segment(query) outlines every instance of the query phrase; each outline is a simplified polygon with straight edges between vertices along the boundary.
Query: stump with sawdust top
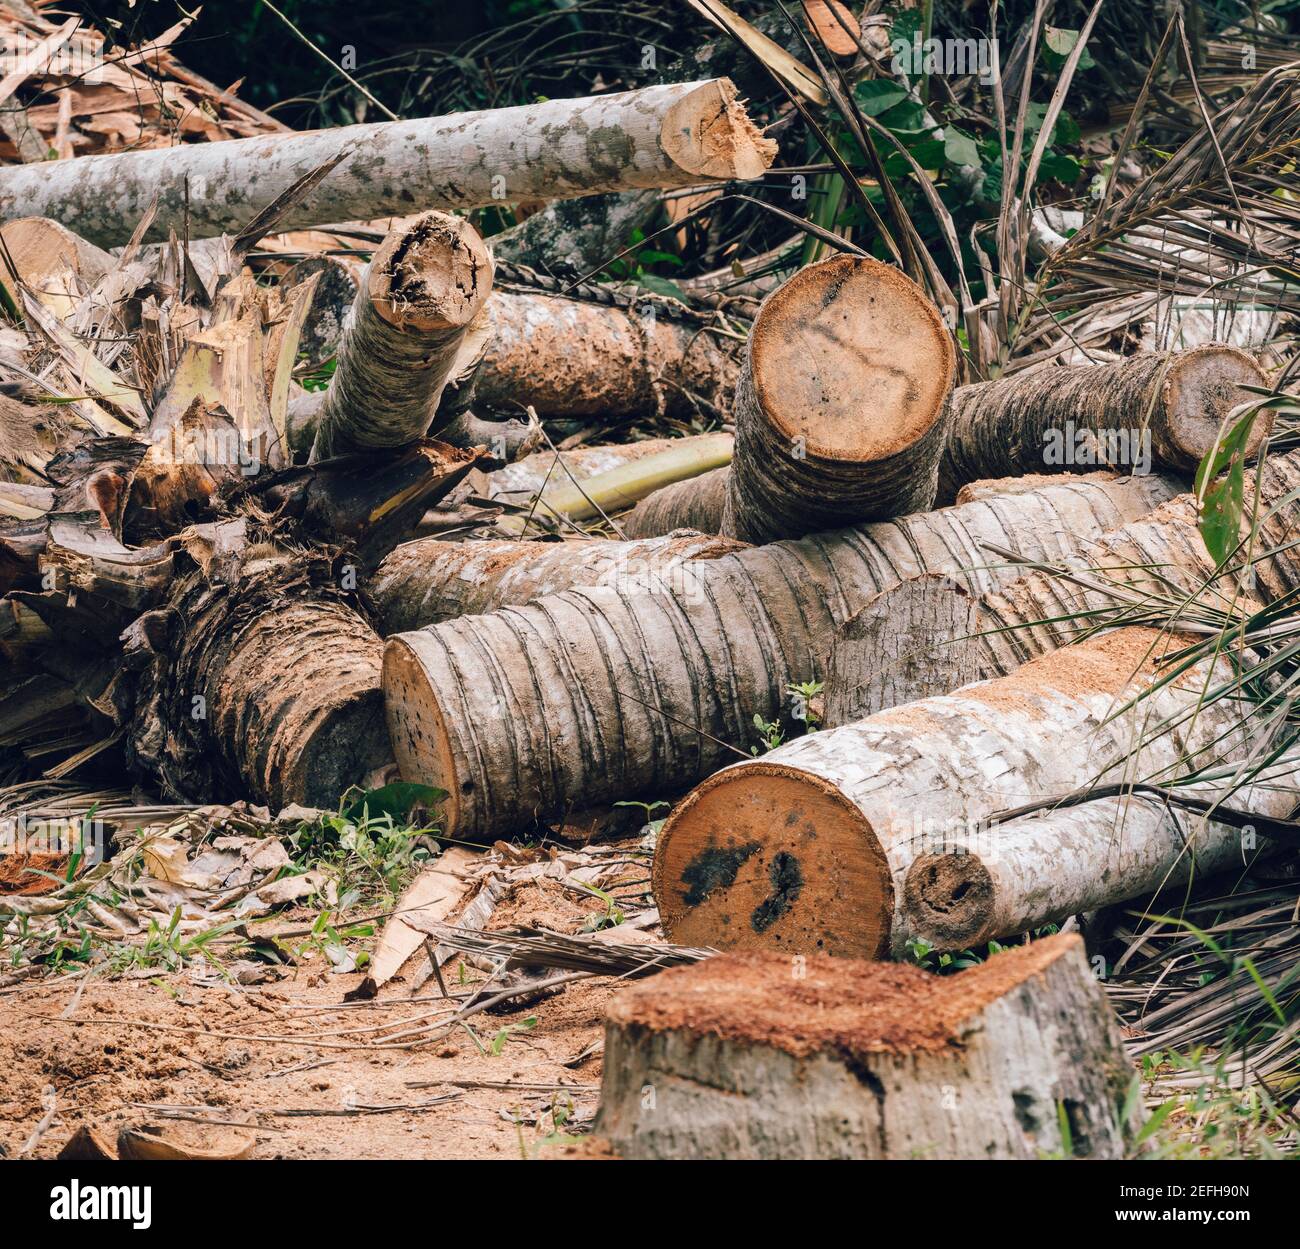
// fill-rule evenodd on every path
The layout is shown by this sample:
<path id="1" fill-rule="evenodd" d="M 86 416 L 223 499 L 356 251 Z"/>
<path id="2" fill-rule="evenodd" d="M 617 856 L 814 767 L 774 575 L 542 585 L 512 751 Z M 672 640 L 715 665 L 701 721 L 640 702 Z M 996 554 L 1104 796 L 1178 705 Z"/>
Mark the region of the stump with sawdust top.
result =
<path id="1" fill-rule="evenodd" d="M 865 963 L 819 956 L 801 960 L 769 952 L 726 955 L 663 973 L 622 992 L 608 1008 L 601 1104 L 594 1132 L 627 1159 L 832 1159 L 1120 1157 L 1140 1114 L 1127 1097 L 1131 1076 L 1115 1021 L 1076 935 L 1065 935 L 1014 948 L 955 976 L 936 976 L 910 965 Z"/>

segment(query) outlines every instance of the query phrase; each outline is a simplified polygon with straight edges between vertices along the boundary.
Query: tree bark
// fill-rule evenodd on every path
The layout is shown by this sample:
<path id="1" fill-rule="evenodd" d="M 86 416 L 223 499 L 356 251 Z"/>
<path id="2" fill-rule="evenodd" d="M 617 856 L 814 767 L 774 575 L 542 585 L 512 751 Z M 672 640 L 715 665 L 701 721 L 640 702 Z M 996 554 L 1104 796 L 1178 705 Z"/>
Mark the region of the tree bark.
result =
<path id="1" fill-rule="evenodd" d="M 682 487 L 662 506 L 650 501 L 629 518 L 631 535 L 650 536 L 655 521 L 690 519 L 690 527 L 760 543 L 929 508 L 936 494 L 938 461 L 947 433 L 948 402 L 955 366 L 953 340 L 924 294 L 898 270 L 873 260 L 841 256 L 801 270 L 766 300 L 753 323 L 734 403 L 736 444 L 721 515 L 716 515 L 718 480 L 700 480 L 697 513 L 692 516 Z"/>
<path id="2" fill-rule="evenodd" d="M 1102 616 L 1111 617 L 1119 609 L 1108 588 L 1129 596 L 1139 608 L 1150 595 L 1166 601 L 1175 588 L 1187 596 L 1229 604 L 1243 595 L 1227 576 L 1218 580 L 1199 528 L 1195 497 L 1188 493 L 1093 540 L 1085 534 L 1067 562 L 1089 585 L 1049 572 L 1035 571 L 975 596 L 947 577 L 907 581 L 883 591 L 837 632 L 831 651 L 826 690 L 826 724 L 845 724 L 891 706 L 949 692 L 968 682 L 1009 673 L 1020 664 L 1075 641 Z M 1300 452 L 1269 457 L 1260 468 L 1258 499 L 1261 532 L 1255 545 L 1255 593 L 1270 603 L 1300 588 L 1300 518 L 1291 498 L 1300 488 Z M 1242 537 L 1248 532 L 1256 492 L 1254 474 L 1248 474 Z"/>
<path id="3" fill-rule="evenodd" d="M 476 232 L 464 220 L 441 213 L 427 213 L 412 224 L 393 230 L 373 257 L 348 318 L 339 346 L 338 363 L 317 421 L 312 456 L 316 460 L 351 451 L 402 447 L 425 435 L 432 424 L 441 392 L 454 368 L 464 336 L 488 296 L 491 286 L 491 258 Z"/>
<path id="4" fill-rule="evenodd" d="M 1137 1108 L 1124 1117 L 1131 1071 L 1116 1022 L 1077 936 L 1058 936 L 1007 951 L 952 977 L 937 977 L 918 968 L 813 957 L 793 976 L 787 955 L 725 955 L 665 972 L 621 991 L 608 1008 L 600 1109 L 594 1131 L 626 1159 L 960 1159 L 1121 1158 L 1143 1115 Z"/>
<path id="5" fill-rule="evenodd" d="M 1261 854 L 1267 842 L 1256 845 L 1241 829 L 1166 805 L 1155 798 L 1139 794 L 1054 809 L 998 824 L 979 839 L 955 834 L 943 847 L 916 858 L 903 877 L 902 894 L 908 932 L 939 950 L 965 949 L 1139 897 L 1154 895 L 1151 909 L 1177 905 L 1189 880 L 1230 870 L 1241 873 Z M 1246 800 L 1252 809 L 1286 813 L 1299 796 L 1292 774 L 1274 782 L 1283 788 L 1274 801 L 1257 786 Z M 1240 792 L 1232 802 L 1242 805 Z"/>
<path id="6" fill-rule="evenodd" d="M 407 214 L 414 210 L 469 208 L 497 202 L 573 198 L 595 193 L 689 185 L 698 181 L 758 178 L 777 151 L 747 117 L 728 79 L 668 85 L 577 100 L 553 100 L 512 108 L 99 156 L 0 169 L 0 218 L 51 215 L 101 247 L 125 243 L 157 195 L 157 213 L 147 238 L 164 241 L 170 232 L 195 238 L 236 232 L 303 177 L 343 153 L 352 154 L 276 223 L 281 230 Z"/>
<path id="7" fill-rule="evenodd" d="M 545 274 L 559 273 L 582 277 L 594 272 L 630 245 L 635 230 L 644 229 L 661 209 L 661 198 L 657 192 L 642 190 L 556 201 L 536 212 L 516 226 L 492 238 L 492 251 L 497 260 L 526 266 Z"/>
<path id="8" fill-rule="evenodd" d="M 697 535 L 621 542 L 599 539 L 547 543 L 503 541 L 447 542 L 428 537 L 400 545 L 381 565 L 368 588 L 382 634 L 407 631 L 463 616 L 480 614 L 521 604 L 578 587 L 610 585 L 632 592 L 671 584 L 685 562 L 718 558 L 741 548 L 739 543 L 712 536 Z"/>
<path id="9" fill-rule="evenodd" d="M 1142 514 L 1173 491 L 1158 478 L 1066 482 L 1029 495 L 995 497 L 962 507 L 692 562 L 669 584 L 648 592 L 605 585 L 547 597 L 529 606 L 459 619 L 395 636 L 386 648 L 384 680 L 392 739 L 403 775 L 450 791 L 443 816 L 452 835 L 503 834 L 568 808 L 639 796 L 664 797 L 709 774 L 754 741 L 753 718 L 778 719 L 789 709 L 788 685 L 822 678 L 833 628 L 879 590 L 917 572 L 943 570 L 979 591 L 1009 577 L 1011 571 L 991 564 L 982 543 L 997 542 L 1037 559 L 1055 558 L 1080 540 Z"/>
<path id="10" fill-rule="evenodd" d="M 1206 346 L 1187 351 L 1142 354 L 1117 363 L 1043 368 L 960 388 L 954 394 L 951 433 L 941 462 L 941 500 L 950 501 L 962 485 L 983 478 L 1000 478 L 1028 471 L 1066 471 L 1108 467 L 1145 473 L 1155 466 L 1191 474 L 1227 428 L 1223 423 L 1234 407 L 1252 398 L 1244 385 L 1267 386 L 1267 376 L 1247 354 L 1232 347 Z M 1248 443 L 1252 455 L 1272 426 L 1271 412 L 1257 417 Z"/>
<path id="11" fill-rule="evenodd" d="M 1228 661 L 1200 665 L 1162 686 L 1155 683 L 1156 659 L 1180 639 L 1152 629 L 1130 628 L 1104 634 L 1025 665 L 1011 674 L 800 738 L 755 761 L 736 764 L 704 782 L 672 813 L 660 834 L 654 869 L 654 891 L 666 931 L 674 942 L 723 948 L 765 948 L 877 958 L 903 956 L 914 933 L 904 906 L 904 877 L 915 860 L 967 835 L 979 837 L 987 818 L 1001 810 L 1097 783 L 1154 778 L 1175 780 L 1211 763 L 1244 755 L 1250 731 L 1233 699 L 1196 706 L 1210 683 L 1228 678 Z M 1279 816 L 1295 804 L 1296 792 L 1260 794 L 1260 812 Z M 1128 705 L 1142 688 L 1151 692 L 1140 704 Z M 1158 730 L 1168 719 L 1179 725 L 1174 732 Z"/>
<path id="12" fill-rule="evenodd" d="M 517 414 L 530 405 L 542 418 L 597 418 L 608 425 L 634 417 L 714 415 L 731 409 L 739 367 L 734 344 L 697 322 L 676 320 L 659 314 L 653 302 L 629 309 L 543 294 L 500 292 L 488 303 L 489 337 L 487 349 L 474 381 L 474 404 Z"/>

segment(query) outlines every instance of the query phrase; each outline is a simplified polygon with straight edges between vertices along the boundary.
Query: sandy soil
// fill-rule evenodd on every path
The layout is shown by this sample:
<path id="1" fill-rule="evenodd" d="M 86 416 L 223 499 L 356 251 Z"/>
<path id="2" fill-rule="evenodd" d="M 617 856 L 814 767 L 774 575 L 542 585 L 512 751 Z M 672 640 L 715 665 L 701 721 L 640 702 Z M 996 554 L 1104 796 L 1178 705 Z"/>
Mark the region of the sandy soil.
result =
<path id="1" fill-rule="evenodd" d="M 245 986 L 187 973 L 143 973 L 107 980 L 29 982 L 0 992 L 0 1156 L 20 1157 L 54 1101 L 55 1115 L 26 1156 L 54 1157 L 81 1124 L 90 1124 L 111 1142 L 123 1127 L 162 1123 L 179 1134 L 205 1134 L 194 1119 L 252 1126 L 257 1158 L 532 1158 L 556 1129 L 552 1107 L 557 1105 L 569 1131 L 587 1124 L 597 1105 L 604 1006 L 618 986 L 607 980 L 581 981 L 540 1002 L 470 1019 L 478 1044 L 463 1027 L 433 1032 L 417 1045 L 383 1044 L 375 1030 L 398 1031 L 445 1007 L 433 980 L 413 993 L 411 979 L 423 960 L 418 958 L 372 1002 L 343 1004 L 344 994 L 361 980 L 360 974 L 338 975 L 310 961 L 273 982 Z M 529 923 L 575 932 L 596 902 L 575 900 L 545 883 L 517 891 L 489 926 Z M 510 1032 L 495 1056 L 491 1051 L 501 1029 L 531 1018 L 537 1024 Z M 466 992 L 454 961 L 445 977 L 450 992 Z M 392 1106 L 409 1107 L 368 1114 L 360 1108 Z M 485 974 L 471 967 L 467 976 L 480 982 Z M 455 1100 L 419 1107 L 450 1094 Z M 188 1116 L 171 1124 L 166 1115 Z"/>

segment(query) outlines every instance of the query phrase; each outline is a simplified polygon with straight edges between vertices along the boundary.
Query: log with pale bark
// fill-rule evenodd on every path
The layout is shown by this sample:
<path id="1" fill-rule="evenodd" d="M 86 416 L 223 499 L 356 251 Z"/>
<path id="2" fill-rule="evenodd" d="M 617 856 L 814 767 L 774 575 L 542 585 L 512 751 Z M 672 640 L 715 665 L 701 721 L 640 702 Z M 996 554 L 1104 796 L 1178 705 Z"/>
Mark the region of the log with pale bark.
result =
<path id="1" fill-rule="evenodd" d="M 470 208 L 506 201 L 567 199 L 595 193 L 690 185 L 694 182 L 758 178 L 773 160 L 777 146 L 755 129 L 728 79 L 661 85 L 626 92 L 431 118 L 342 127 L 10 167 L 0 170 L 0 219 L 36 215 L 55 217 L 93 243 L 107 247 L 125 243 L 158 197 L 149 239 L 166 239 L 169 232 L 196 238 L 237 232 L 296 183 L 331 160 L 345 159 L 315 187 L 297 200 L 277 224 L 284 229 L 377 218 L 428 209 Z"/>
<path id="2" fill-rule="evenodd" d="M 1104 797 L 1079 805 L 1050 806 L 1036 813 L 996 824 L 981 838 L 953 834 L 942 847 L 917 857 L 907 870 L 900 887 L 908 932 L 938 950 L 970 949 L 988 941 L 1031 931 L 1132 898 L 1149 897 L 1149 912 L 1175 911 L 1191 880 L 1203 880 L 1227 872 L 1239 874 L 1256 865 L 1271 846 L 1250 830 L 1166 803 L 1158 796 L 1139 793 Z M 1270 802 L 1261 784 L 1233 795 L 1233 807 L 1248 804 L 1252 810 L 1288 810 L 1300 796 L 1294 780 L 1295 759 L 1265 779 L 1286 801 Z"/>
<path id="3" fill-rule="evenodd" d="M 599 270 L 626 248 L 637 230 L 643 231 L 662 209 L 662 199 L 656 191 L 641 190 L 561 200 L 550 203 L 517 225 L 491 238 L 494 257 L 499 261 L 522 265 L 545 274 L 559 273 L 582 278 Z"/>
<path id="4" fill-rule="evenodd" d="M 320 459 L 350 451 L 397 448 L 410 444 L 430 431 L 444 385 L 453 372 L 466 334 L 490 294 L 492 275 L 490 255 L 472 226 L 460 218 L 433 211 L 392 231 L 372 258 L 345 325 L 338 349 L 338 362 L 316 422 L 311 458 Z"/>
<path id="5" fill-rule="evenodd" d="M 578 587 L 615 586 L 630 592 L 656 592 L 684 574 L 681 567 L 691 561 L 715 559 L 742 548 L 743 544 L 712 535 L 682 535 L 623 542 L 599 539 L 539 543 L 508 541 L 449 542 L 430 538 L 404 543 L 386 557 L 367 588 L 382 634 L 412 630 L 462 616 L 480 614 L 523 604 Z"/>
<path id="6" fill-rule="evenodd" d="M 1193 494 L 1167 501 L 1152 513 L 1083 543 L 1061 571 L 1036 570 L 975 596 L 949 577 L 917 577 L 885 590 L 839 627 L 831 649 L 826 684 L 826 724 L 845 724 L 899 703 L 948 692 L 968 682 L 1006 674 L 1024 662 L 1070 643 L 1100 620 L 1169 602 L 1171 594 L 1229 611 L 1243 602 L 1243 591 L 1229 572 L 1217 575 L 1199 528 L 1200 513 Z M 1248 537 L 1252 515 L 1259 513 L 1251 593 L 1270 603 L 1300 588 L 1300 512 L 1294 501 L 1300 491 L 1300 453 L 1270 456 L 1244 483 L 1242 538 Z"/>
<path id="7" fill-rule="evenodd" d="M 452 835 L 504 834 L 579 805 L 676 792 L 750 749 L 756 716 L 775 721 L 790 711 L 789 685 L 821 678 L 834 627 L 880 590 L 920 571 L 944 571 L 981 591 L 1015 574 L 989 560 L 985 544 L 998 543 L 1041 561 L 1075 550 L 1081 535 L 1102 533 L 1170 498 L 1175 487 L 1160 479 L 1074 479 L 1028 494 L 997 496 L 959 507 L 688 563 L 664 585 L 635 589 L 606 585 L 554 595 L 527 606 L 461 618 L 389 638 L 383 678 L 392 740 L 403 776 L 448 790 L 442 818 Z"/>
<path id="8" fill-rule="evenodd" d="M 1128 628 L 1107 633 L 1030 662 L 1007 676 L 883 711 L 859 721 L 799 738 L 752 762 L 738 763 L 703 782 L 672 813 L 659 834 L 653 888 L 666 931 L 674 942 L 730 948 L 775 948 L 794 953 L 824 952 L 872 958 L 901 957 L 915 936 L 905 902 L 905 877 L 919 856 L 937 854 L 966 837 L 996 848 L 999 831 L 983 826 L 1000 811 L 1100 784 L 1139 780 L 1178 781 L 1203 768 L 1246 756 L 1252 734 L 1236 699 L 1202 702 L 1206 690 L 1231 676 L 1227 658 L 1195 665 L 1166 681 L 1158 660 L 1186 640 L 1154 629 Z M 1131 871 L 1101 878 L 1106 859 L 1079 857 L 1077 879 L 1087 878 L 1087 897 L 1113 902 L 1158 889 L 1175 863 L 1151 855 L 1149 875 Z M 1251 792 L 1247 799 L 1261 815 L 1285 816 L 1300 794 L 1293 781 Z M 1050 871 L 1057 847 L 1050 833 L 1038 844 L 1041 872 L 1024 876 L 1029 891 Z M 1166 837 L 1164 848 L 1183 850 Z"/>
<path id="9" fill-rule="evenodd" d="M 918 287 L 896 269 L 868 258 L 838 257 L 803 269 L 765 300 L 753 324 L 734 401 L 735 453 L 724 483 L 722 474 L 699 479 L 693 487 L 675 486 L 664 502 L 652 496 L 629 516 L 624 530 L 634 538 L 685 526 L 759 543 L 929 508 L 936 496 L 938 459 L 947 436 L 948 401 L 956 362 L 952 340 L 936 311 Z"/>
<path id="10" fill-rule="evenodd" d="M 1078 937 L 1067 934 L 1008 950 L 952 977 L 935 976 L 918 968 L 813 956 L 795 968 L 787 955 L 731 953 L 665 972 L 621 991 L 608 1007 L 600 1107 L 593 1132 L 625 1159 L 1012 1159 L 1124 1157 L 1143 1116 L 1137 1101 L 1127 1096 L 1132 1075 L 1117 1024 Z"/>
<path id="11" fill-rule="evenodd" d="M 959 388 L 954 394 L 951 432 L 940 466 L 940 500 L 950 501 L 962 485 L 983 478 L 999 478 L 1025 472 L 1114 467 L 1127 471 L 1148 472 L 1153 466 L 1190 474 L 1231 427 L 1231 413 L 1254 396 L 1245 387 L 1267 387 L 1267 377 L 1250 356 L 1235 347 L 1204 346 L 1187 351 L 1147 353 L 1114 363 L 1041 368 Z M 1252 424 L 1246 452 L 1254 455 L 1272 426 L 1272 415 L 1266 410 Z"/>

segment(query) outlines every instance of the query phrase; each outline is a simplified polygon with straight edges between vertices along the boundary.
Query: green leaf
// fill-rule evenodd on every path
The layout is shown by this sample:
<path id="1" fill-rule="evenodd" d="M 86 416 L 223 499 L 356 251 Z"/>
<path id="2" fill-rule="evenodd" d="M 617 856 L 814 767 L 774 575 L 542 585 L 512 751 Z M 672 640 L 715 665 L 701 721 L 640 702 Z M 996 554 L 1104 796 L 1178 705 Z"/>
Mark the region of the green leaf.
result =
<path id="1" fill-rule="evenodd" d="M 1046 58 L 1054 68 L 1056 62 L 1064 63 L 1079 41 L 1079 30 L 1045 26 L 1044 43 L 1046 51 L 1051 54 Z M 1092 67 L 1096 64 L 1086 47 L 1079 60 L 1078 67 L 1083 70 Z"/>
<path id="2" fill-rule="evenodd" d="M 935 129 L 933 122 L 927 119 L 925 109 L 913 100 L 908 99 L 889 108 L 879 115 L 878 121 L 887 128 L 897 135 L 928 133 Z"/>
<path id="3" fill-rule="evenodd" d="M 1058 181 L 1069 186 L 1078 178 L 1080 166 L 1074 158 L 1066 154 L 1049 150 L 1044 153 L 1040 165 L 1040 176 L 1045 179 Z"/>
<path id="4" fill-rule="evenodd" d="M 945 129 L 944 154 L 948 162 L 957 166 L 970 166 L 979 167 L 981 163 L 979 147 L 974 138 L 950 126 Z"/>
<path id="5" fill-rule="evenodd" d="M 908 97 L 906 89 L 896 82 L 882 79 L 869 79 L 859 82 L 854 89 L 854 98 L 861 111 L 868 116 L 875 117 L 892 108 Z"/>
<path id="6" fill-rule="evenodd" d="M 675 283 L 668 279 L 653 274 L 641 273 L 635 277 L 636 284 L 654 293 L 674 298 L 687 303 L 687 297 L 682 289 Z"/>
<path id="7" fill-rule="evenodd" d="M 359 820 L 367 810 L 371 818 L 387 815 L 396 821 L 403 820 L 416 808 L 431 809 L 448 796 L 446 791 L 436 787 L 412 782 L 394 782 L 379 788 L 365 792 L 350 802 L 343 813 L 348 820 Z"/>
<path id="8" fill-rule="evenodd" d="M 1250 410 L 1241 417 L 1201 462 L 1196 475 L 1195 492 L 1200 511 L 1199 528 L 1207 549 L 1217 565 L 1223 564 L 1238 545 L 1244 505 L 1244 481 L 1246 449 L 1254 422 L 1262 408 L 1253 404 Z"/>

